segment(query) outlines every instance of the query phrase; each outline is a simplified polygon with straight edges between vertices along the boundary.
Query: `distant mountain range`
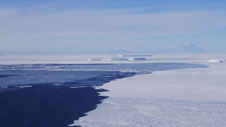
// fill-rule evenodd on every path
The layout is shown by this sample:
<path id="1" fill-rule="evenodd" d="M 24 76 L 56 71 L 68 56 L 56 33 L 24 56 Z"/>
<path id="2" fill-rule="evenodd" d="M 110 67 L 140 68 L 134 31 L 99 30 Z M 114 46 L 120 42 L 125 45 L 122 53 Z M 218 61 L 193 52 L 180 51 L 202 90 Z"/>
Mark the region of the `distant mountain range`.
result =
<path id="1" fill-rule="evenodd" d="M 112 50 L 105 53 L 109 54 L 130 54 L 132 52 L 122 49 L 116 49 L 118 50 Z"/>
<path id="2" fill-rule="evenodd" d="M 171 48 L 163 50 L 152 52 L 148 52 L 151 53 L 209 53 L 211 52 L 203 48 L 199 47 L 194 44 L 190 43 L 184 43 L 183 45 L 177 48 Z M 119 50 L 112 50 L 106 53 L 115 54 L 128 54 L 135 53 L 137 52 L 133 52 L 121 49 L 117 49 Z"/>
<path id="3" fill-rule="evenodd" d="M 184 43 L 184 45 L 180 47 L 176 48 L 173 48 L 161 51 L 159 52 L 168 53 L 206 53 L 210 52 L 205 49 L 197 46 L 191 43 Z"/>
<path id="4" fill-rule="evenodd" d="M 143 53 L 141 54 L 146 53 L 211 53 L 211 51 L 205 49 L 195 45 L 196 44 L 188 43 L 184 43 L 183 45 L 177 48 L 169 48 L 165 50 L 161 50 L 152 52 L 151 51 L 149 52 L 145 52 L 139 51 L 141 52 L 130 51 L 122 49 L 111 50 L 106 52 L 102 52 L 105 54 L 136 54 Z M 11 51 L 13 52 L 7 51 L 0 51 L 0 55 L 13 54 L 28 55 L 32 55 L 49 54 L 65 54 L 63 53 L 51 53 L 35 51 Z"/>

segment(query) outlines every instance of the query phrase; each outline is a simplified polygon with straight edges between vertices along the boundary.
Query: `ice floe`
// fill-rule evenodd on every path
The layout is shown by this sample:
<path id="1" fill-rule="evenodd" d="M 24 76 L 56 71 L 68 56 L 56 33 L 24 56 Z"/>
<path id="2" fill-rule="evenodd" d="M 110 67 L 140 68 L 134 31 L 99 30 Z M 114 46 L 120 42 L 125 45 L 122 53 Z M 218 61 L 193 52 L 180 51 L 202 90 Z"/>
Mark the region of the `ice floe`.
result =
<path id="1" fill-rule="evenodd" d="M 193 63 L 200 63 L 209 66 L 208 68 L 182 69 L 178 70 L 160 71 L 153 72 L 153 74 L 139 75 L 110 82 L 99 88 L 105 89 L 110 91 L 101 93 L 101 95 L 108 96 L 110 98 L 105 99 L 102 104 L 98 105 L 97 109 L 90 112 L 85 116 L 74 122 L 71 126 L 76 125 L 80 125 L 83 127 L 153 127 L 224 127 L 226 124 L 226 70 L 226 64 L 211 63 L 205 60 L 214 57 L 212 56 L 206 56 L 203 60 L 202 55 L 196 56 L 189 56 L 180 56 L 181 59 L 175 59 L 175 62 L 179 61 Z M 169 58 L 168 62 L 173 60 Z M 167 62 L 166 58 L 163 62 Z M 182 59 L 184 57 L 187 59 Z"/>

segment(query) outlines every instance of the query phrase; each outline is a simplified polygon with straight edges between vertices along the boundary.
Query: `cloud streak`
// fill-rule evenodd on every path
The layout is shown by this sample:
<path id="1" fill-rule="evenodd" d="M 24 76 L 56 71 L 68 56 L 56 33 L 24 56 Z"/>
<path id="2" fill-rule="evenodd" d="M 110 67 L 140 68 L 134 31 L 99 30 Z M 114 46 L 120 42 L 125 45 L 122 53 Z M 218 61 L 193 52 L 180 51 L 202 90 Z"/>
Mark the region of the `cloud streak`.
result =
<path id="1" fill-rule="evenodd" d="M 153 37 L 182 36 L 198 34 L 218 29 L 219 28 L 226 27 L 226 18 L 225 11 L 182 11 L 166 12 L 144 13 L 132 13 L 132 10 L 107 10 L 79 11 L 66 11 L 55 13 L 24 13 L 16 9 L 0 9 L 0 47 L 9 47 L 16 43 L 22 45 L 34 45 L 40 43 L 35 46 L 41 47 L 45 46 L 49 47 L 53 44 L 59 44 L 59 47 L 65 44 L 76 45 L 84 46 L 88 44 L 93 45 L 102 45 L 105 43 L 112 45 L 119 45 L 122 43 L 134 42 L 134 39 L 141 38 L 145 38 L 147 40 Z"/>

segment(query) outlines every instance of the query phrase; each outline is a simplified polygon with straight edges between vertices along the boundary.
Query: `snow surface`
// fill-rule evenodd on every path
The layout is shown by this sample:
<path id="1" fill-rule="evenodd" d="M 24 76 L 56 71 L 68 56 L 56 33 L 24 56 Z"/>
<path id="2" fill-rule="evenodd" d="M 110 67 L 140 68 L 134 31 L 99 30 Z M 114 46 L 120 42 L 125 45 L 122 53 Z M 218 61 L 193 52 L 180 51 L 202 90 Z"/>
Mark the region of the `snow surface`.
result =
<path id="1" fill-rule="evenodd" d="M 96 54 L 92 55 L 0 55 L 0 65 L 7 64 L 81 64 L 100 63 L 144 63 L 155 62 L 153 63 L 160 62 L 181 62 L 181 58 L 184 62 L 205 62 L 210 60 L 208 59 L 216 59 L 225 60 L 225 54 L 159 54 L 149 55 L 145 56 L 146 60 L 144 61 L 111 61 L 111 58 L 119 58 L 121 57 L 117 55 L 107 54 Z M 102 60 L 100 61 L 88 61 L 88 59 L 95 59 L 97 58 Z M 135 56 L 136 54 L 135 54 L 131 56 Z M 138 57 L 140 55 L 138 54 L 137 54 Z M 128 56 L 128 55 L 129 54 L 125 55 Z"/>
<path id="2" fill-rule="evenodd" d="M 119 59 L 120 58 L 116 55 L 115 55 L 107 54 L 109 55 L 101 54 L 96 54 L 94 55 L 4 55 L 0 56 L 0 65 L 3 64 L 80 64 L 105 63 L 131 63 L 131 61 L 123 61 L 121 60 L 111 61 L 111 58 L 115 58 Z"/>
<path id="3" fill-rule="evenodd" d="M 163 71 L 157 71 L 152 74 L 140 75 L 110 82 L 101 87 L 110 91 L 101 93 L 101 95 L 108 96 L 110 98 L 105 99 L 102 104 L 98 105 L 97 109 L 89 112 L 87 116 L 81 118 L 73 123 L 72 125 L 80 125 L 83 127 L 154 127 L 225 127 L 226 123 L 226 63 L 209 63 L 208 60 L 214 58 L 225 59 L 225 55 L 218 55 L 179 55 L 171 56 L 163 55 L 155 56 L 155 62 L 163 61 L 166 62 L 179 62 L 198 63 L 207 65 L 210 68 L 200 68 L 186 69 Z"/>

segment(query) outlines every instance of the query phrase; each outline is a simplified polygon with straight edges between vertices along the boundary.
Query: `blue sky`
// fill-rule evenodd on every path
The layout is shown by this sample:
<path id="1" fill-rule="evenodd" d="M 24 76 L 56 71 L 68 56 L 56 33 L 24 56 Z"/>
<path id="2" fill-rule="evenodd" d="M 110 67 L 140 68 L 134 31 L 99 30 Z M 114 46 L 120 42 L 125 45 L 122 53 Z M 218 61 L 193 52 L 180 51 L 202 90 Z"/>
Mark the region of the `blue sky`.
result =
<path id="1" fill-rule="evenodd" d="M 212 50 L 222 52 L 226 52 L 226 1 L 224 0 L 170 0 L 83 0 L 0 0 L 0 51 L 33 51 L 48 52 L 71 53 L 102 53 L 114 50 L 121 49 L 139 53 L 149 53 L 170 48 L 178 47 L 187 42 L 193 43 L 201 47 Z"/>

